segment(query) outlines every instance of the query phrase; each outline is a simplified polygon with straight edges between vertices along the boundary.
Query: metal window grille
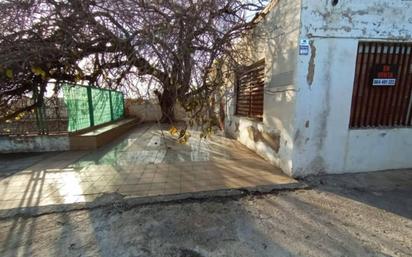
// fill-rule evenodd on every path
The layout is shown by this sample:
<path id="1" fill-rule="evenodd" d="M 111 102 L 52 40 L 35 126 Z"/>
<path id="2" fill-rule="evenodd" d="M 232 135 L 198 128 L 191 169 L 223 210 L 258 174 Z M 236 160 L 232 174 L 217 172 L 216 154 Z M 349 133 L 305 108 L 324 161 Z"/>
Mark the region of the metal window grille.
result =
<path id="1" fill-rule="evenodd" d="M 237 86 L 236 111 L 236 115 L 259 119 L 261 120 L 263 115 L 264 87 L 265 60 L 263 59 L 249 66 L 245 67 L 242 71 L 238 73 Z"/>
<path id="2" fill-rule="evenodd" d="M 376 42 L 360 42 L 358 48 L 351 112 L 350 124 L 350 128 L 368 128 L 391 127 L 408 127 L 412 126 L 412 43 Z"/>

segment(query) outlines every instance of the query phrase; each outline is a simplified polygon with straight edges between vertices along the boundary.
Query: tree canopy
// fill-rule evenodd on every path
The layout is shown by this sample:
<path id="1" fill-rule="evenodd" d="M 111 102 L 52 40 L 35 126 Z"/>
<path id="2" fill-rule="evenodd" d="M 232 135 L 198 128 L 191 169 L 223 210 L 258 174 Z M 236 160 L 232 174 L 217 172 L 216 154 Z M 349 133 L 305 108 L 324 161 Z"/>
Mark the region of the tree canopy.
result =
<path id="1" fill-rule="evenodd" d="M 0 121 L 13 117 L 20 112 L 28 111 L 42 104 L 47 86 L 53 84 L 57 93 L 61 82 L 80 82 L 115 89 L 120 89 L 135 84 L 138 79 L 145 79 L 146 83 L 155 83 L 160 87 L 155 91 L 163 113 L 162 121 L 169 122 L 174 119 L 173 109 L 177 101 L 188 111 L 198 113 L 206 107 L 208 98 L 219 85 L 207 78 L 209 71 L 220 57 L 230 58 L 239 37 L 254 23 L 246 17 L 248 13 L 260 10 L 265 4 L 259 1 L 229 0 L 94 0 L 7 0 L 0 2 Z M 33 104 L 17 110 L 8 107 L 22 97 L 30 95 L 34 98 Z"/>

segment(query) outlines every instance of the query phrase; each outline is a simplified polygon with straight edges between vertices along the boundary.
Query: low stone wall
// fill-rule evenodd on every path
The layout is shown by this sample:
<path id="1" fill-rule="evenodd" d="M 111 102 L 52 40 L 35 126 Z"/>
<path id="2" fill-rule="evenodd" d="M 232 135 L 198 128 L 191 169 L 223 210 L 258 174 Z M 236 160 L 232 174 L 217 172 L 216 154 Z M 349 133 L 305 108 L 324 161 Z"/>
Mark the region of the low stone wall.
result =
<path id="1" fill-rule="evenodd" d="M 30 152 L 44 152 L 61 151 L 65 151 L 70 150 L 70 146 L 69 139 L 68 135 L 44 135 L 40 136 L 0 136 L 0 153 L 7 153 Z"/>

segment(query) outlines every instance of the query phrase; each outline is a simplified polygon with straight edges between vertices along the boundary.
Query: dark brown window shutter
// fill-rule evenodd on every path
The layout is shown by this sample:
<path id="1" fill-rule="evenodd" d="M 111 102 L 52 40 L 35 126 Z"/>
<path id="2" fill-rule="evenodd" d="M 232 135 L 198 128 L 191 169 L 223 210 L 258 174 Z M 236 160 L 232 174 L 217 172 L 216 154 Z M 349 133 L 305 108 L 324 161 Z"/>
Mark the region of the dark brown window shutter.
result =
<path id="1" fill-rule="evenodd" d="M 265 63 L 264 59 L 242 69 L 237 75 L 237 87 L 236 110 L 236 115 L 259 119 L 262 120 L 263 114 L 264 88 Z"/>

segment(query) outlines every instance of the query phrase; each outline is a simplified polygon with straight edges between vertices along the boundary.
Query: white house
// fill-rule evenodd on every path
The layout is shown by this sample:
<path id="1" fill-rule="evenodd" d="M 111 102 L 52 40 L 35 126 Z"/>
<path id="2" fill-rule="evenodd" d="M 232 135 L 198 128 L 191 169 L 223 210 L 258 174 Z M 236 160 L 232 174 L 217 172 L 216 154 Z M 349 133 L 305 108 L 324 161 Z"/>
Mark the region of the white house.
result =
<path id="1" fill-rule="evenodd" d="M 250 69 L 239 76 L 252 78 L 232 85 L 232 94 L 228 96 L 225 124 L 227 132 L 266 159 L 279 166 L 286 173 L 295 177 L 326 173 L 344 173 L 407 168 L 412 168 L 412 0 L 274 0 L 256 20 L 257 24 L 253 32 L 265 36 L 251 43 L 254 49 Z"/>

